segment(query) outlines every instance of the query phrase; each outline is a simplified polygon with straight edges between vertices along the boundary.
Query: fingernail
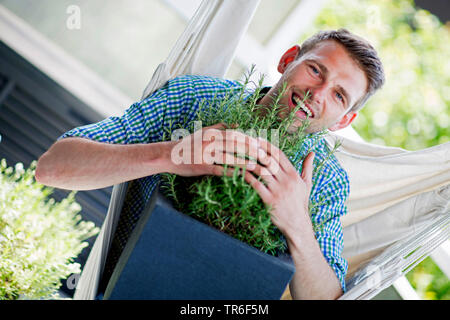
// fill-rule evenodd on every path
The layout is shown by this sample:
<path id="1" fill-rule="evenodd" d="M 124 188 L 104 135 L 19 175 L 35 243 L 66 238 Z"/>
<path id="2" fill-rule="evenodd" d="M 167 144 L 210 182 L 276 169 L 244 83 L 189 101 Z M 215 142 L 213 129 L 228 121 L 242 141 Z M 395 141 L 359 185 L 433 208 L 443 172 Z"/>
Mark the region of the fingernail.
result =
<path id="1" fill-rule="evenodd" d="M 258 149 L 258 157 L 264 158 L 268 155 L 267 154 L 263 149 Z"/>
<path id="2" fill-rule="evenodd" d="M 257 149 L 259 146 L 259 145 L 257 140 L 251 139 L 250 142 L 250 147 L 255 148 L 253 149 Z"/>
<path id="3" fill-rule="evenodd" d="M 250 170 L 254 170 L 256 167 L 256 163 L 252 161 L 249 161 L 246 166 L 246 168 Z"/>

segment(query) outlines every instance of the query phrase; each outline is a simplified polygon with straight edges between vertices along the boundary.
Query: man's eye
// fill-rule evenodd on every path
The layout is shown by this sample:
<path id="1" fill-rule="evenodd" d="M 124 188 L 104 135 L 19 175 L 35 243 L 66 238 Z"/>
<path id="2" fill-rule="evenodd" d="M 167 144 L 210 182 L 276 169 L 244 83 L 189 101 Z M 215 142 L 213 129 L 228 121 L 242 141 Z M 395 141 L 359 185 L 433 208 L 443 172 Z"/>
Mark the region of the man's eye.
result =
<path id="1" fill-rule="evenodd" d="M 314 66 L 310 66 L 311 69 L 313 73 L 316 73 L 314 74 L 319 75 L 320 74 L 319 70 L 315 67 Z"/>
<path id="2" fill-rule="evenodd" d="M 343 102 L 344 102 L 344 99 L 342 95 L 338 92 L 336 92 L 336 97 Z"/>

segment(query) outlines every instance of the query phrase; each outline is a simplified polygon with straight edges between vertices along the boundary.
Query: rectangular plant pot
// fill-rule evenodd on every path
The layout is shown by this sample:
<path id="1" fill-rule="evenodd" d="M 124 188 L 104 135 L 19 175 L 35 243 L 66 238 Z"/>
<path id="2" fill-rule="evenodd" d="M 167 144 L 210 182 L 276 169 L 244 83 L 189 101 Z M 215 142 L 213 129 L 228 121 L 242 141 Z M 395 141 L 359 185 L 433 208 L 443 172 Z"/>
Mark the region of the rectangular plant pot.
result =
<path id="1" fill-rule="evenodd" d="M 254 300 L 265 299 L 280 299 L 295 271 L 294 265 L 289 255 L 276 257 L 262 252 L 224 233 L 175 210 L 160 192 L 155 191 L 126 246 L 106 287 L 103 299 L 133 299 L 140 300 L 153 299 L 204 300 L 213 299 L 217 300 L 248 299 Z"/>

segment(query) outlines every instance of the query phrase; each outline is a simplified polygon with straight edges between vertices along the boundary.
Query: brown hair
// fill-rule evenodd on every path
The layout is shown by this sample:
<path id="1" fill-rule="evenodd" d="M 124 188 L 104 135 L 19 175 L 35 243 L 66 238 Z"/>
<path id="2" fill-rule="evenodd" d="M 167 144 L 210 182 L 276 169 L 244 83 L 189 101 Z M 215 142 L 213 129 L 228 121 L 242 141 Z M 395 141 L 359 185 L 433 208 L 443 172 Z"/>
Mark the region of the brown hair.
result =
<path id="1" fill-rule="evenodd" d="M 385 78 L 382 64 L 378 56 L 376 51 L 369 42 L 345 29 L 341 29 L 337 30 L 333 30 L 321 31 L 304 41 L 299 52 L 298 58 L 315 47 L 320 42 L 328 40 L 333 40 L 338 42 L 345 47 L 348 53 L 359 66 L 366 75 L 368 82 L 368 87 L 365 94 L 352 106 L 351 111 L 356 111 L 362 108 L 370 96 L 384 84 Z"/>

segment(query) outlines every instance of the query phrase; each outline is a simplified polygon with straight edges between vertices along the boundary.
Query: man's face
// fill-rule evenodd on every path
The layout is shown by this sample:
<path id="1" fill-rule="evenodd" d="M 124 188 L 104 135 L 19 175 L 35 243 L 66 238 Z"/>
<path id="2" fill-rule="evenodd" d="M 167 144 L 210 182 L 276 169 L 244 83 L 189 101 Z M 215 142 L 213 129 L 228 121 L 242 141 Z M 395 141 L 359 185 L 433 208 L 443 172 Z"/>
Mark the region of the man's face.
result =
<path id="1" fill-rule="evenodd" d="M 262 104 L 271 103 L 271 96 L 276 96 L 285 82 L 286 90 L 280 101 L 281 105 L 286 107 L 284 112 L 280 112 L 280 117 L 286 117 L 286 110 L 292 111 L 299 102 L 304 100 L 308 91 L 309 94 L 302 108 L 296 114 L 296 120 L 290 129 L 298 128 L 309 112 L 309 120 L 310 124 L 306 131 L 310 133 L 328 129 L 334 131 L 348 126 L 356 116 L 356 112 L 348 112 L 355 103 L 366 93 L 367 81 L 365 74 L 349 55 L 344 47 L 336 41 L 329 40 L 318 43 L 313 49 L 297 59 L 292 59 L 297 56 L 299 47 L 295 46 L 284 54 L 277 69 L 283 74 L 279 81 L 260 102 Z"/>

